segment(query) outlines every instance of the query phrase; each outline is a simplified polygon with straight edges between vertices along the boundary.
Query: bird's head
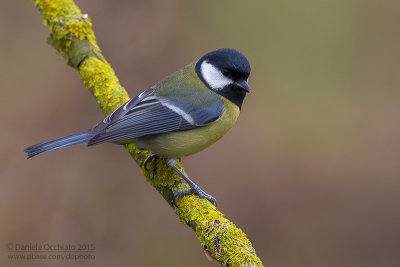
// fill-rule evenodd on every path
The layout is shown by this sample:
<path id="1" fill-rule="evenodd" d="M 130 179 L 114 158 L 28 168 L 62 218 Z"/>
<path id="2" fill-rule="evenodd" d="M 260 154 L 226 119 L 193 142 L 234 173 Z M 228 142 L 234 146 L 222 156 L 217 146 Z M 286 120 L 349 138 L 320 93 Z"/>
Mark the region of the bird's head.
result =
<path id="1" fill-rule="evenodd" d="M 195 67 L 197 75 L 206 86 L 211 90 L 225 97 L 240 107 L 246 94 L 250 92 L 250 88 L 248 84 L 248 78 L 250 74 L 250 66 L 249 62 L 245 56 L 237 50 L 229 48 L 225 48 L 210 52 L 200 58 Z"/>

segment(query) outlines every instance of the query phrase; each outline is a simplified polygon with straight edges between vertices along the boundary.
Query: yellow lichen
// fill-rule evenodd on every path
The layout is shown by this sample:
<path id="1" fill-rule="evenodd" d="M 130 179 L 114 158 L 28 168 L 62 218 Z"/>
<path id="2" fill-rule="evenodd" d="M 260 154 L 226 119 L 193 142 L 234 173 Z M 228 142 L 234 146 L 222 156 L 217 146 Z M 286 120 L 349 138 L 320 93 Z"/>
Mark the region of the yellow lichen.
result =
<path id="1" fill-rule="evenodd" d="M 81 64 L 79 69 L 79 73 L 85 85 L 92 93 L 95 96 L 98 103 L 101 107 L 105 115 L 109 115 L 113 111 L 124 103 L 129 100 L 129 96 L 124 89 L 119 83 L 117 78 L 115 75 L 113 70 L 109 64 L 95 57 L 89 57 Z"/>
<path id="2" fill-rule="evenodd" d="M 87 15 L 83 16 L 80 10 L 72 1 L 58 0 L 47 1 L 45 0 L 36 0 L 35 3 L 42 15 L 44 24 L 48 25 L 51 31 L 52 31 L 51 42 L 60 52 L 68 53 L 72 40 L 76 39 L 80 40 L 87 39 L 95 48 L 99 50 L 94 33 L 92 29 L 92 24 L 90 19 Z"/>

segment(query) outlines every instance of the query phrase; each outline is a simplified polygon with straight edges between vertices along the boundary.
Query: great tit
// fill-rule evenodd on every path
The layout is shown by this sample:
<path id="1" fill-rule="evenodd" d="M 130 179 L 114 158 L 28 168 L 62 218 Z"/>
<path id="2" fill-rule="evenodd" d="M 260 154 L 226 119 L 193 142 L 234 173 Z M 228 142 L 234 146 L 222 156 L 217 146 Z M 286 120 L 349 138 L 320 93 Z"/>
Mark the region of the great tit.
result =
<path id="1" fill-rule="evenodd" d="M 90 146 L 107 142 L 119 144 L 134 144 L 137 148 L 149 150 L 160 158 L 166 159 L 166 163 L 176 171 L 189 185 L 191 189 L 178 191 L 174 196 L 174 200 L 181 196 L 195 193 L 216 205 L 216 199 L 205 193 L 182 172 L 176 165 L 176 160 L 203 150 L 221 138 L 235 123 L 239 115 L 245 95 L 251 91 L 248 82 L 250 71 L 250 64 L 246 57 L 236 49 L 224 48 L 208 53 L 195 62 L 181 69 L 167 77 L 152 87 L 122 105 L 102 121 L 87 131 L 34 145 L 29 147 L 24 150 L 29 158 L 45 152 L 78 144 L 86 143 Z"/>

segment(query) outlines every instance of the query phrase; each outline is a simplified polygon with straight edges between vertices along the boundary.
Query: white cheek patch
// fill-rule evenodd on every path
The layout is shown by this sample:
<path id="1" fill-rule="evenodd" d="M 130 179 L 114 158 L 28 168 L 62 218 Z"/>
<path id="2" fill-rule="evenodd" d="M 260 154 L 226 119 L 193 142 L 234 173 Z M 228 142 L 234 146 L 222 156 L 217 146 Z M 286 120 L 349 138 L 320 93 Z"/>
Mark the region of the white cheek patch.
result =
<path id="1" fill-rule="evenodd" d="M 211 64 L 206 61 L 203 61 L 200 68 L 201 69 L 201 73 L 204 79 L 213 90 L 219 90 L 230 84 L 234 83 L 234 81 L 227 77 L 222 74 L 220 70 L 218 70 L 215 66 Z"/>

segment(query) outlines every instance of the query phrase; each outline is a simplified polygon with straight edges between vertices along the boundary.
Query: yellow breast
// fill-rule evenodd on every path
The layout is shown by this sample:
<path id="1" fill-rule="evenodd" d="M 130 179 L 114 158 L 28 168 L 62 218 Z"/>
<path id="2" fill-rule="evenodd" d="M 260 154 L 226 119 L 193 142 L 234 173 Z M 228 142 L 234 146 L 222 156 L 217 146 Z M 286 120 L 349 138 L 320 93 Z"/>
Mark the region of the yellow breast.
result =
<path id="1" fill-rule="evenodd" d="M 178 158 L 190 155 L 198 152 L 206 148 L 218 140 L 230 130 L 237 120 L 240 112 L 239 107 L 223 97 L 222 97 L 224 104 L 224 111 L 222 116 L 216 121 L 209 125 L 189 130 L 166 133 L 142 137 L 132 140 L 136 147 L 146 149 L 161 157 L 168 158 Z"/>

